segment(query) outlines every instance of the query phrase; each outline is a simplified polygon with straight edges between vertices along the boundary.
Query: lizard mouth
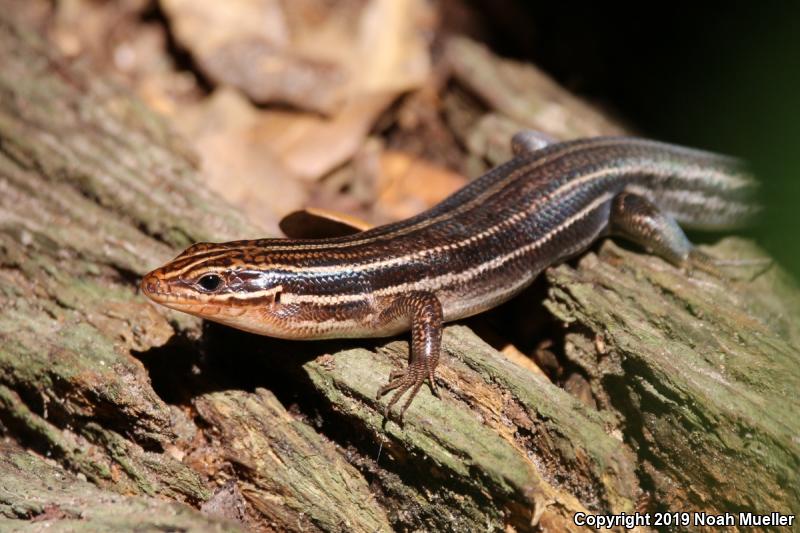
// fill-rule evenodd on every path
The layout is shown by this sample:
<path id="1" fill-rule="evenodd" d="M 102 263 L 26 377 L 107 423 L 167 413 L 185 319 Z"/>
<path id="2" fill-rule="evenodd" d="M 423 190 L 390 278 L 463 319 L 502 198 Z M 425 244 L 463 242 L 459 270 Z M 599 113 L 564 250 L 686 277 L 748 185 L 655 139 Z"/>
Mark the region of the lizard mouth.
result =
<path id="1" fill-rule="evenodd" d="M 174 290 L 161 276 L 159 270 L 154 270 L 143 277 L 141 281 L 140 286 L 142 293 L 150 299 L 157 303 L 176 309 L 183 311 L 188 311 L 188 308 L 202 306 L 202 302 L 197 301 L 197 299 L 190 296 Z"/>
<path id="2" fill-rule="evenodd" d="M 165 284 L 162 283 L 155 271 L 153 271 L 145 275 L 141 280 L 140 287 L 144 295 L 156 301 L 160 297 L 166 294 L 166 289 Z"/>

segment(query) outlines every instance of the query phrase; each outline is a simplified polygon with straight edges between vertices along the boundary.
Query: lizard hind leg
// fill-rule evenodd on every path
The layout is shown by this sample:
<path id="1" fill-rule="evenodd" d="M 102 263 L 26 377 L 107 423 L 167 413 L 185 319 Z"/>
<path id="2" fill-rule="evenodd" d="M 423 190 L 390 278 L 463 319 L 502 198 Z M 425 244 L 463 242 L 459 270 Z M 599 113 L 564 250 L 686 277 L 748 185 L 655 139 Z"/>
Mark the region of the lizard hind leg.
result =
<path id="1" fill-rule="evenodd" d="M 689 270 L 696 268 L 715 275 L 722 275 L 717 268 L 717 260 L 698 250 L 694 247 L 676 221 L 643 196 L 624 191 L 613 199 L 610 217 L 610 234 L 623 237 L 640 245 L 649 251 L 675 265 Z"/>
<path id="2" fill-rule="evenodd" d="M 393 371 L 389 377 L 390 382 L 378 390 L 377 399 L 394 390 L 394 393 L 385 407 L 384 414 L 387 418 L 391 409 L 405 393 L 410 393 L 400 410 L 399 417 L 401 421 L 403 416 L 424 383 L 427 379 L 434 395 L 438 395 L 435 387 L 434 372 L 438 363 L 441 347 L 443 316 L 441 304 L 433 293 L 415 292 L 396 297 L 381 314 L 380 320 L 391 321 L 400 316 L 408 316 L 411 320 L 411 348 L 409 365 L 404 369 Z"/>

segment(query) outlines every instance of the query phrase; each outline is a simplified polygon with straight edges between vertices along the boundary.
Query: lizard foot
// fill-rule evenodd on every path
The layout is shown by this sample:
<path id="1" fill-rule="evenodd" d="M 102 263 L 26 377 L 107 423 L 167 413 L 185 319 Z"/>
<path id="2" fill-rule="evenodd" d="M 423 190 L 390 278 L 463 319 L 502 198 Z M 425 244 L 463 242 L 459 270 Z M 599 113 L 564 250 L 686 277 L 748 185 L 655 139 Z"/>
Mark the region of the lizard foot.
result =
<path id="1" fill-rule="evenodd" d="M 395 391 L 391 398 L 384 409 L 384 417 L 389 418 L 391 409 L 407 391 L 410 393 L 401 408 L 398 417 L 398 421 L 402 423 L 403 416 L 422 386 L 426 380 L 429 380 L 433 394 L 438 397 L 438 391 L 435 386 L 433 379 L 433 370 L 428 368 L 423 364 L 416 365 L 412 363 L 407 368 L 400 370 L 393 370 L 390 374 L 389 379 L 389 383 L 379 389 L 376 398 L 378 400 L 391 391 Z"/>
<path id="2" fill-rule="evenodd" d="M 713 257 L 697 249 L 692 249 L 684 267 L 690 276 L 693 270 L 700 270 L 717 277 L 730 280 L 744 279 L 749 281 L 753 280 L 768 270 L 773 264 L 773 260 L 769 258 L 735 259 L 721 259 Z M 749 276 L 735 276 L 722 271 L 726 267 L 739 269 L 744 268 L 755 268 L 755 272 Z"/>

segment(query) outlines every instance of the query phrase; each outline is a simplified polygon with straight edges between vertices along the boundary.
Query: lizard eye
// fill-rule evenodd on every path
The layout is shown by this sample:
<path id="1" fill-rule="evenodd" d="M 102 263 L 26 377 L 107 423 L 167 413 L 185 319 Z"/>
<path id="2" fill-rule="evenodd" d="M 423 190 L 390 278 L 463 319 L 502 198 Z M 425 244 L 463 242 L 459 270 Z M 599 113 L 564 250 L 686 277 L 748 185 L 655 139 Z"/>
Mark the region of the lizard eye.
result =
<path id="1" fill-rule="evenodd" d="M 222 285 L 223 280 L 219 275 L 215 274 L 206 274 L 201 277 L 197 282 L 198 287 L 207 292 L 213 292 L 219 289 Z"/>

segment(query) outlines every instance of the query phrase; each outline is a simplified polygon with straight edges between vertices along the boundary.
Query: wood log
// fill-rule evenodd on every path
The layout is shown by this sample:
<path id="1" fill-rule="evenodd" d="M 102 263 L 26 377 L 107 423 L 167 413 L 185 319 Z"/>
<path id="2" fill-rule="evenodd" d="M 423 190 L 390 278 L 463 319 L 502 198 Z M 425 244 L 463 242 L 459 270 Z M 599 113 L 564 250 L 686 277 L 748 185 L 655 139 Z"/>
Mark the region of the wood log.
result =
<path id="1" fill-rule="evenodd" d="M 27 452 L 14 443 L 0 443 L 0 477 L 3 481 L 3 494 L 0 500 L 0 531 L 26 531 L 177 531 L 244 532 L 244 528 L 228 520 L 211 518 L 181 503 L 150 497 L 124 495 L 99 488 L 95 485 L 34 454 Z"/>
<path id="2" fill-rule="evenodd" d="M 500 530 L 579 531 L 574 513 L 614 513 L 656 510 L 790 512 L 798 500 L 798 360 L 800 301 L 795 285 L 776 266 L 752 280 L 683 272 L 643 252 L 607 242 L 577 262 L 547 271 L 544 301 L 524 301 L 534 314 L 550 315 L 550 337 L 570 376 L 552 380 L 506 358 L 461 323 L 447 327 L 437 381 L 443 397 L 437 400 L 424 388 L 401 425 L 384 419 L 375 392 L 407 357 L 407 339 L 312 343 L 282 342 L 231 331 L 153 306 L 137 292 L 138 277 L 194 241 L 257 237 L 258 230 L 201 185 L 194 157 L 160 120 L 120 88 L 97 77 L 89 66 L 65 62 L 34 36 L 7 20 L 0 22 L 0 338 L 0 431 L 6 439 L 0 461 L 3 483 L 20 489 L 0 491 L 0 525 L 11 529 L 73 523 L 132 531 L 145 524 L 204 531 L 244 528 L 279 531 Z M 727 238 L 706 251 L 723 258 L 761 256 L 752 242 Z M 480 51 L 471 60 L 472 69 L 481 69 L 492 56 Z M 511 121 L 525 110 L 515 105 Z"/>

